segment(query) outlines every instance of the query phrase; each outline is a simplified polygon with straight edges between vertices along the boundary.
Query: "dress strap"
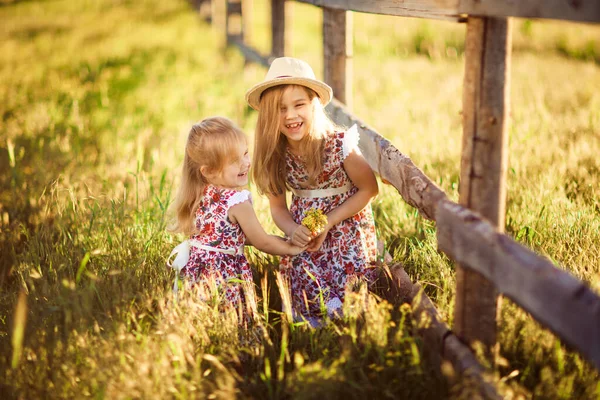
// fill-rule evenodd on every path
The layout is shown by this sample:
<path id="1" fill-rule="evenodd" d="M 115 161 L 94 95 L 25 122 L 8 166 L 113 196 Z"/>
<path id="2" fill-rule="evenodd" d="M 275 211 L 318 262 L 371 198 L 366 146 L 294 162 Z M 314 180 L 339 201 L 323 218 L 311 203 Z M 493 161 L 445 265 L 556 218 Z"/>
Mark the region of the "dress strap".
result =
<path id="1" fill-rule="evenodd" d="M 305 190 L 292 188 L 291 191 L 294 195 L 298 197 L 313 198 L 317 198 L 328 197 L 345 193 L 352 188 L 352 184 L 348 181 L 346 184 L 340 187 L 324 189 Z"/>

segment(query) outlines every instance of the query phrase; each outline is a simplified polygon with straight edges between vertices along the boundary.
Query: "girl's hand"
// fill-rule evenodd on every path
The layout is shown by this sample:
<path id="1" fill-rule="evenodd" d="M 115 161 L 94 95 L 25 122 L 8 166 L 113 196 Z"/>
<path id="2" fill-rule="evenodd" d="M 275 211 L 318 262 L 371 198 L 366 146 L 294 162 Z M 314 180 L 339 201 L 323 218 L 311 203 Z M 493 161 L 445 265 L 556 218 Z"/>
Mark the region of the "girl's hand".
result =
<path id="1" fill-rule="evenodd" d="M 289 255 L 294 256 L 298 255 L 306 250 L 306 246 L 302 247 L 297 246 L 290 243 L 290 248 Z"/>
<path id="2" fill-rule="evenodd" d="M 306 227 L 302 225 L 297 225 L 290 238 L 292 244 L 299 247 L 305 248 L 313 238 L 310 230 Z"/>
<path id="3" fill-rule="evenodd" d="M 307 251 L 311 252 L 315 252 L 319 250 L 326 237 L 328 233 L 329 229 L 326 229 L 322 232 L 311 241 L 306 249 Z"/>

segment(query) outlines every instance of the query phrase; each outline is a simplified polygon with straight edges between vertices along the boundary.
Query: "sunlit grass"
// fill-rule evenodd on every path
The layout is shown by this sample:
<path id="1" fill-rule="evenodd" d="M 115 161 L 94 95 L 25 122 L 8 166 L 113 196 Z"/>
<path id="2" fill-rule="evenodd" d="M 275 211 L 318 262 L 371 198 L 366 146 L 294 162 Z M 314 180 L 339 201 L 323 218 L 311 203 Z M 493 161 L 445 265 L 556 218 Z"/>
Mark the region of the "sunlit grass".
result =
<path id="1" fill-rule="evenodd" d="M 301 324 L 290 324 L 279 297 L 275 274 L 276 258 L 249 249 L 259 296 L 258 330 L 239 330 L 234 320 L 185 293 L 175 306 L 170 293 L 174 272 L 165 268 L 165 258 L 180 238 L 165 233 L 166 211 L 176 185 L 185 137 L 191 123 L 209 115 L 228 115 L 251 135 L 257 115 L 244 104 L 244 90 L 264 77 L 263 67 L 246 66 L 236 49 L 221 50 L 222 33 L 199 18 L 185 1 L 4 1 L 0 7 L 0 186 L 0 392 L 11 398 L 136 398 L 259 397 L 444 398 L 451 392 L 428 364 L 422 342 L 413 336 L 407 308 L 395 308 L 362 291 L 348 299 L 345 318 L 315 330 Z M 506 232 L 600 291 L 600 160 L 600 62 L 600 26 L 553 22 L 515 21 L 511 87 L 511 115 Z M 465 25 L 354 13 L 354 113 L 392 141 L 454 199 L 458 199 Z M 598 372 L 506 299 L 499 320 L 501 360 L 495 374 L 515 391 L 539 398 L 599 398 Z M 454 301 L 454 266 L 437 249 L 434 223 L 422 219 L 387 185 L 374 203 L 379 234 L 396 260 L 403 262 L 412 280 L 420 282 L 451 326 Z M 308 60 L 322 77 L 319 8 L 293 3 L 292 55 Z M 269 50 L 267 2 L 255 0 L 252 43 L 265 53 Z M 254 207 L 268 230 L 277 233 L 264 198 L 254 193 Z"/>

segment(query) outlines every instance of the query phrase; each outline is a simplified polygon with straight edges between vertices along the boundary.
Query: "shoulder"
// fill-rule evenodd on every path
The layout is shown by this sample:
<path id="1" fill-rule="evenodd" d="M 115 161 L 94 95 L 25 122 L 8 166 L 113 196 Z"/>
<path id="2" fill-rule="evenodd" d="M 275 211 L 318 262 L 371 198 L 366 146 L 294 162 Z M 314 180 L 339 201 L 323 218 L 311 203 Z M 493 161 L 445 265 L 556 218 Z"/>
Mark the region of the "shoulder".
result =
<path id="1" fill-rule="evenodd" d="M 251 193 L 247 190 L 243 190 L 239 191 L 235 190 L 231 190 L 228 197 L 227 203 L 228 207 L 232 207 L 236 205 L 247 201 L 250 203 L 252 202 Z"/>
<path id="2" fill-rule="evenodd" d="M 356 124 L 344 131 L 336 132 L 331 136 L 334 138 L 335 144 L 339 151 L 341 152 L 342 160 L 346 159 L 350 153 L 354 152 L 360 154 L 360 151 L 358 146 L 360 138 L 360 134 Z"/>

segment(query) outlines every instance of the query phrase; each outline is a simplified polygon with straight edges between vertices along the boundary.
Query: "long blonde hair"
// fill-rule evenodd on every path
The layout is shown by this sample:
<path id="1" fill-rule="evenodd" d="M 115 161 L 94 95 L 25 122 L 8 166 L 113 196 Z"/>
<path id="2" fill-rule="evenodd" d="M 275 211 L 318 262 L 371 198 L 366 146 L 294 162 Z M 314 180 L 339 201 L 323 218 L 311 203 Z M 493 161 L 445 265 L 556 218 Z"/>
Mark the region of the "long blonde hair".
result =
<path id="1" fill-rule="evenodd" d="M 252 163 L 252 177 L 258 189 L 259 193 L 276 195 L 284 193 L 287 188 L 285 159 L 287 144 L 287 138 L 281 133 L 280 120 L 280 104 L 284 91 L 292 85 L 280 85 L 266 90 L 261 97 L 255 134 L 254 153 Z M 325 137 L 337 128 L 326 115 L 316 93 L 307 87 L 299 86 L 306 91 L 311 102 L 313 115 L 312 124 L 307 126 L 309 134 L 304 137 L 300 144 L 300 151 L 307 166 L 309 176 L 306 184 L 315 184 L 318 176 L 323 170 L 324 159 L 323 154 Z"/>
<path id="2" fill-rule="evenodd" d="M 195 214 L 201 202 L 205 187 L 209 183 L 200 168 L 205 167 L 208 172 L 220 172 L 228 163 L 233 162 L 237 154 L 236 150 L 241 144 L 247 142 L 246 134 L 230 120 L 223 117 L 209 117 L 191 127 L 187 140 L 182 170 L 181 183 L 172 206 L 173 221 L 168 230 L 174 232 L 180 232 L 190 235 L 195 233 Z"/>

